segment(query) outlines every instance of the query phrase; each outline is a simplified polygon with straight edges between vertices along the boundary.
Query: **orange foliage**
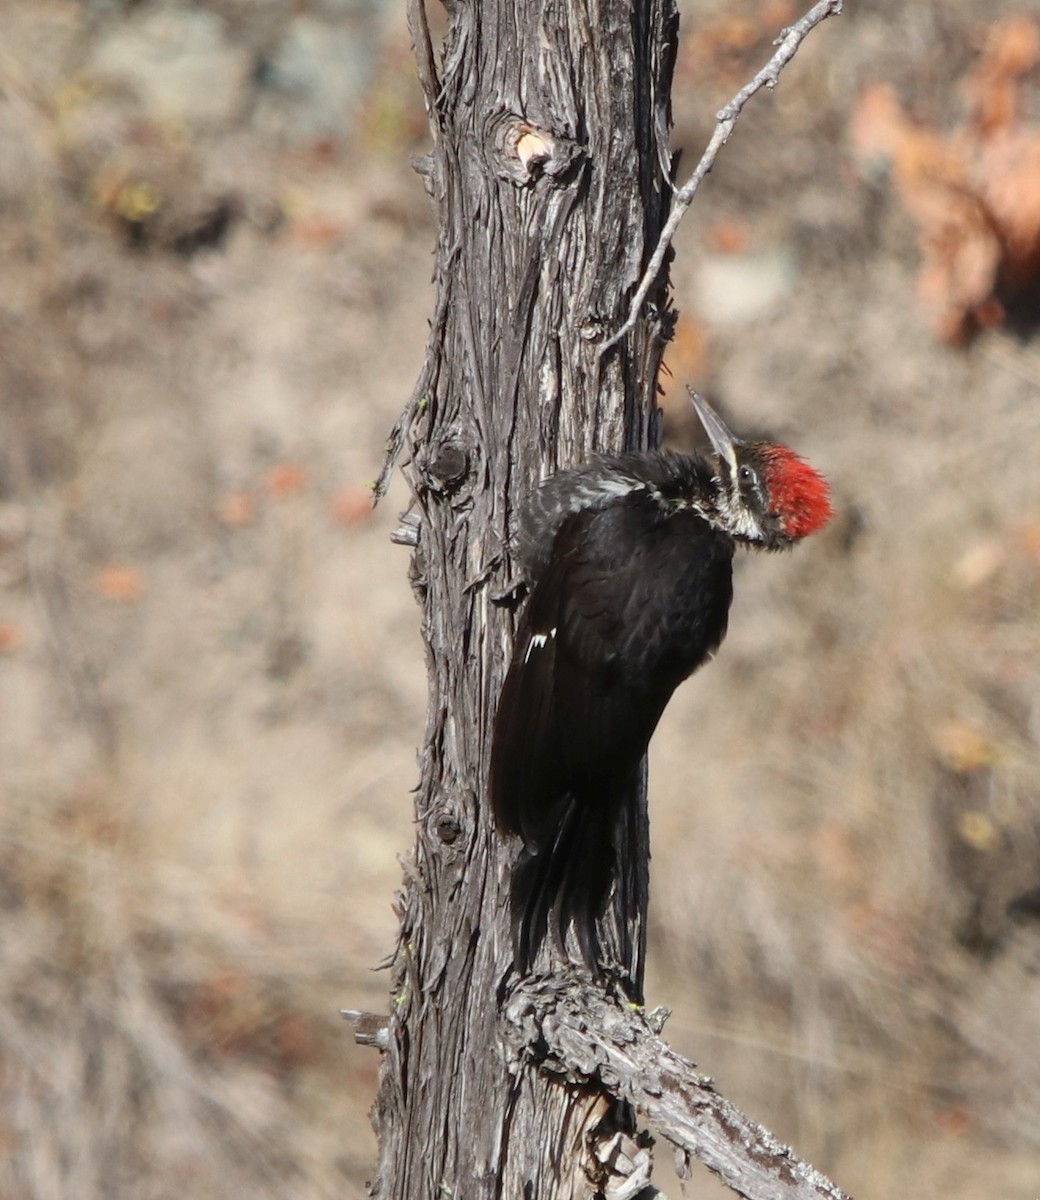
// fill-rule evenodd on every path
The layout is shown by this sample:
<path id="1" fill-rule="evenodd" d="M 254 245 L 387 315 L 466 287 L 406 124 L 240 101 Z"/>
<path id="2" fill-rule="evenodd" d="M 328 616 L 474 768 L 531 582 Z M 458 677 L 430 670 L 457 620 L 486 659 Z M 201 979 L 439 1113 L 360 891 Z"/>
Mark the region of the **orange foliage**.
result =
<path id="1" fill-rule="evenodd" d="M 977 330 L 1000 323 L 1006 314 L 998 293 L 1020 289 L 1040 275 L 1040 129 L 1020 122 L 1019 90 L 1024 76 L 1040 62 L 1040 24 L 1033 17 L 1011 15 L 992 27 L 979 63 L 963 83 L 968 113 L 958 128 L 948 135 L 908 119 L 894 90 L 887 84 L 873 84 L 861 94 L 849 128 L 853 149 L 866 170 L 887 163 L 899 197 L 919 228 L 923 257 L 918 287 L 939 339 L 951 343 L 960 342 Z"/>
<path id="2" fill-rule="evenodd" d="M 789 24 L 795 16 L 795 8 L 791 0 L 765 0 L 757 6 L 744 6 L 745 12 L 724 12 L 714 17 L 698 21 L 688 38 L 682 39 L 677 74 L 681 77 L 689 75 L 729 88 L 744 81 L 749 67 L 762 50 L 773 42 L 782 28 Z"/>
<path id="3" fill-rule="evenodd" d="M 274 498 L 284 498 L 297 495 L 304 491 L 308 482 L 306 469 L 301 465 L 290 462 L 283 462 L 272 467 L 267 473 L 265 480 L 266 489 L 269 495 Z"/>
<path id="4" fill-rule="evenodd" d="M 963 1106 L 952 1106 L 940 1110 L 937 1114 L 937 1121 L 940 1128 L 944 1133 L 953 1137 L 962 1137 L 970 1130 L 972 1122 L 969 1110 Z"/>
<path id="5" fill-rule="evenodd" d="M 330 501 L 330 513 L 332 521 L 340 527 L 348 528 L 367 523 L 372 517 L 374 513 L 372 489 L 365 486 L 348 484 L 337 489 L 333 494 Z"/>
<path id="6" fill-rule="evenodd" d="M 346 236 L 348 229 L 347 221 L 337 216 L 324 214 L 316 214 L 294 220 L 290 227 L 291 236 L 300 245 L 306 247 L 322 248 L 342 242 Z"/>
<path id="7" fill-rule="evenodd" d="M 24 627 L 16 621 L 0 621 L 0 653 L 11 653 L 21 648 L 25 640 L 25 634 Z"/>
<path id="8" fill-rule="evenodd" d="M 749 222 L 740 218 L 731 216 L 723 216 L 707 224 L 704 229 L 702 239 L 704 246 L 715 253 L 728 254 L 736 254 L 747 250 L 753 238 L 753 231 Z"/>
<path id="9" fill-rule="evenodd" d="M 678 318 L 672 339 L 666 347 L 663 368 L 660 374 L 661 406 L 669 417 L 677 410 L 687 419 L 693 411 L 686 397 L 686 387 L 705 388 L 710 375 L 711 361 L 710 333 L 705 323 L 682 313 Z"/>
<path id="10" fill-rule="evenodd" d="M 141 599 L 147 589 L 147 581 L 143 571 L 139 568 L 128 564 L 110 563 L 100 568 L 97 575 L 98 588 L 107 599 L 125 602 L 133 602 Z"/>
<path id="11" fill-rule="evenodd" d="M 221 523 L 231 528 L 240 528 L 253 523 L 256 519 L 256 504 L 252 495 L 245 491 L 228 491 L 219 497 L 217 503 L 217 516 Z"/>

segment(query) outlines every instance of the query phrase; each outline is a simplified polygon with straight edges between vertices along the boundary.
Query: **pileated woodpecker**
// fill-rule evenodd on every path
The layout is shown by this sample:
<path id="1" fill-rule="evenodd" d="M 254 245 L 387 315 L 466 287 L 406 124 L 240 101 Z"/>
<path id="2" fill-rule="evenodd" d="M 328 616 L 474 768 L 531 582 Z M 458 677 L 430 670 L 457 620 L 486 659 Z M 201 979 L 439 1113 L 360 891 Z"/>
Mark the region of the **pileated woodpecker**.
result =
<path id="1" fill-rule="evenodd" d="M 498 831 L 524 840 L 511 887 L 516 969 L 527 972 L 548 930 L 567 954 L 567 929 L 572 926 L 581 958 L 596 973 L 599 955 L 595 924 L 604 907 L 615 870 L 617 832 L 650 739 L 675 688 L 715 653 L 725 634 L 732 595 L 732 560 L 736 544 L 777 551 L 824 527 L 832 516 L 827 481 L 787 446 L 738 440 L 703 398 L 690 394 L 715 452 L 707 456 L 646 452 L 599 458 L 548 478 L 522 510 L 516 548 L 531 590 L 521 618 L 493 732 L 490 789 Z"/>

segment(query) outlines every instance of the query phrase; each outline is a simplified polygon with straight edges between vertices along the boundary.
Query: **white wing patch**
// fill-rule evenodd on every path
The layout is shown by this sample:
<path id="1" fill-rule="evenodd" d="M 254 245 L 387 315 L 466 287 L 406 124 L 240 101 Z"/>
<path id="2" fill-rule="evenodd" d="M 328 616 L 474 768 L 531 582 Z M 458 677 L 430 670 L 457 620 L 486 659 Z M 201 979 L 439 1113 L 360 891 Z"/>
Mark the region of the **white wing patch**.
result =
<path id="1" fill-rule="evenodd" d="M 546 633 L 540 633 L 532 634 L 529 640 L 523 660 L 525 664 L 529 661 L 533 652 L 538 649 L 544 648 L 548 641 L 556 636 L 558 627 L 554 627 Z"/>
<path id="2" fill-rule="evenodd" d="M 572 490 L 570 509 L 572 514 L 586 507 L 595 506 L 600 502 L 623 497 L 646 488 L 645 482 L 633 476 L 623 473 L 577 473 Z"/>

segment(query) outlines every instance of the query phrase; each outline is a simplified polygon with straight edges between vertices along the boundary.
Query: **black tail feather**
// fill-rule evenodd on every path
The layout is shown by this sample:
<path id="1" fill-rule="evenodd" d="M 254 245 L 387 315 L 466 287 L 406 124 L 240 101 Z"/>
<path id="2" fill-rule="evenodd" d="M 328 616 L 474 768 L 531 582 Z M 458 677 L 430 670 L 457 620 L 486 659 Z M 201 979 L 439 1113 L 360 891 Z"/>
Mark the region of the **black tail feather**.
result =
<path id="1" fill-rule="evenodd" d="M 571 928 L 581 959 L 594 974 L 599 974 L 600 948 L 595 924 L 605 908 L 616 866 L 614 839 L 615 815 L 610 804 L 598 797 L 594 800 L 572 797 L 551 844 L 539 849 L 523 849 L 515 869 L 511 889 L 512 920 L 516 967 L 522 975 L 529 972 L 547 934 L 567 957 L 567 932 Z"/>

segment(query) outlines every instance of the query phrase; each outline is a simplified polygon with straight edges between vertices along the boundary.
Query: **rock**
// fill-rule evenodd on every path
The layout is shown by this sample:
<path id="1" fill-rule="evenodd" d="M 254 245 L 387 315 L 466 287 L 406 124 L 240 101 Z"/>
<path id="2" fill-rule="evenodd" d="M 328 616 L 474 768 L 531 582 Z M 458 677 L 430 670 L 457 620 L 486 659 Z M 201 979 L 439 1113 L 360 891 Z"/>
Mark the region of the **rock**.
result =
<path id="1" fill-rule="evenodd" d="M 711 325 L 733 327 L 749 323 L 767 314 L 788 295 L 797 280 L 798 270 L 793 257 L 785 247 L 760 252 L 734 255 L 704 253 L 698 260 L 694 286 L 694 305 L 699 315 Z"/>
<path id="2" fill-rule="evenodd" d="M 268 132 L 293 139 L 341 138 L 352 130 L 363 93 L 371 78 L 376 60 L 377 31 L 370 22 L 360 21 L 351 27 L 338 28 L 305 14 L 292 21 L 279 45 L 263 64 L 259 77 L 261 91 L 257 102 L 256 119 Z"/>
<path id="3" fill-rule="evenodd" d="M 217 125 L 233 119 L 242 109 L 253 68 L 252 55 L 245 49 L 233 45 L 225 38 L 222 23 L 216 15 L 205 10 L 168 8 L 154 11 L 145 10 L 122 21 L 100 40 L 87 67 L 88 75 L 96 85 L 123 86 L 133 91 L 141 102 L 148 118 L 159 121 L 182 120 L 192 126 Z"/>

